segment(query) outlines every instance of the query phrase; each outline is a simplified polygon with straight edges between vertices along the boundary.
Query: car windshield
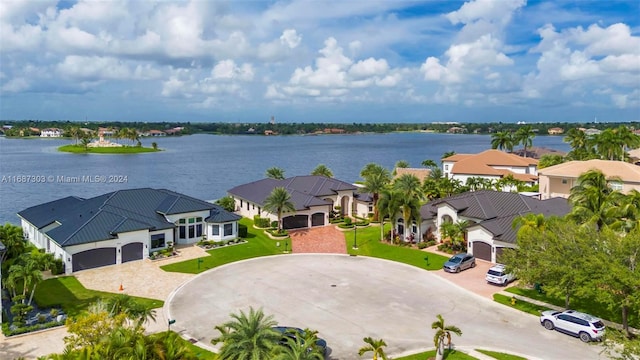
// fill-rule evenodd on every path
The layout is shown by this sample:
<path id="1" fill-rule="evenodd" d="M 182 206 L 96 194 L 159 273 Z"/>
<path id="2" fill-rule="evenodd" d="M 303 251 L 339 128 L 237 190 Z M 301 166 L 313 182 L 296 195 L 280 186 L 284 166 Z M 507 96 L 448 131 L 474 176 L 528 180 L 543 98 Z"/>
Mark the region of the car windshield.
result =
<path id="1" fill-rule="evenodd" d="M 490 275 L 497 276 L 501 276 L 504 274 L 500 271 L 493 270 L 489 270 L 488 273 Z"/>
<path id="2" fill-rule="evenodd" d="M 597 321 L 592 323 L 595 328 L 600 329 L 598 328 L 603 328 L 605 326 L 603 322 L 601 321 Z"/>
<path id="3" fill-rule="evenodd" d="M 455 256 L 449 259 L 449 261 L 453 263 L 457 263 L 461 262 L 462 258 L 461 257 L 457 257 Z"/>

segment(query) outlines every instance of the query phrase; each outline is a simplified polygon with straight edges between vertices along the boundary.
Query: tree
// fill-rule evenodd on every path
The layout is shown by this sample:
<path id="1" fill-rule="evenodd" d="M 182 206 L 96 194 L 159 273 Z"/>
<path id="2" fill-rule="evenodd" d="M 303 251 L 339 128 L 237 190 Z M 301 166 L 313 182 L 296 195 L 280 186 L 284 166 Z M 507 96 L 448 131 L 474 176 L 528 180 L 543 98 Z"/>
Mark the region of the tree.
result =
<path id="1" fill-rule="evenodd" d="M 620 160 L 626 161 L 628 158 L 627 150 L 634 149 L 640 147 L 640 135 L 636 134 L 630 130 L 627 126 L 621 125 L 615 130 L 617 136 L 620 140 L 620 144 L 622 147 L 621 151 L 622 157 Z"/>
<path id="2" fill-rule="evenodd" d="M 156 142 L 152 142 L 151 144 L 153 149 L 156 150 L 158 150 L 158 144 Z"/>
<path id="3" fill-rule="evenodd" d="M 292 336 L 285 336 L 286 343 L 276 347 L 275 350 L 275 355 L 270 359 L 275 360 L 324 360 L 323 350 L 316 345 L 317 339 L 317 331 L 313 331 L 309 329 L 303 329 L 303 336 L 295 330 L 290 330 L 293 332 Z"/>
<path id="4" fill-rule="evenodd" d="M 492 149 L 506 150 L 511 153 L 515 144 L 515 139 L 511 132 L 504 131 L 494 133 L 491 137 L 491 143 Z"/>
<path id="5" fill-rule="evenodd" d="M 311 173 L 311 175 L 318 176 L 323 176 L 328 178 L 332 178 L 333 177 L 333 173 L 332 172 L 327 166 L 323 164 L 319 164 Z"/>
<path id="6" fill-rule="evenodd" d="M 445 345 L 450 347 L 451 343 L 451 334 L 454 334 L 460 336 L 462 335 L 462 331 L 458 327 L 451 325 L 446 326 L 442 315 L 438 314 L 437 317 L 437 321 L 433 322 L 431 326 L 432 329 L 436 330 L 434 337 L 434 344 L 436 348 L 436 360 L 442 360 L 444 357 L 444 349 Z"/>
<path id="7" fill-rule="evenodd" d="M 437 168 L 438 166 L 438 164 L 434 161 L 430 159 L 426 159 L 420 164 L 423 164 L 421 165 L 430 169 Z"/>
<path id="8" fill-rule="evenodd" d="M 235 200 L 231 196 L 227 196 L 219 199 L 214 202 L 218 205 L 219 205 L 227 211 L 232 212 L 236 210 Z"/>
<path id="9" fill-rule="evenodd" d="M 457 153 L 454 151 L 448 151 L 444 153 L 443 154 L 441 158 L 442 159 L 444 159 L 451 156 L 455 155 Z"/>
<path id="10" fill-rule="evenodd" d="M 601 159 L 616 160 L 621 160 L 624 156 L 624 147 L 625 145 L 623 141 L 613 129 L 607 128 L 599 134 L 594 136 L 594 142 L 596 150 Z"/>
<path id="11" fill-rule="evenodd" d="M 86 151 L 88 151 L 89 144 L 91 144 L 92 140 L 93 139 L 89 136 L 83 136 L 81 139 L 81 143 L 85 150 Z"/>
<path id="12" fill-rule="evenodd" d="M 620 211 L 619 206 L 622 201 L 622 194 L 610 188 L 608 181 L 620 181 L 619 179 L 613 178 L 608 180 L 600 170 L 590 170 L 578 177 L 578 185 L 571 188 L 570 192 L 569 201 L 572 207 L 569 217 L 580 224 L 594 224 L 598 231 L 604 227 L 613 223 Z"/>
<path id="13" fill-rule="evenodd" d="M 267 211 L 272 213 L 276 213 L 278 218 L 278 232 L 282 231 L 282 213 L 286 211 L 295 211 L 295 207 L 291 200 L 291 196 L 288 192 L 284 187 L 275 187 L 272 191 L 268 197 L 264 201 L 263 208 Z"/>
<path id="14" fill-rule="evenodd" d="M 248 314 L 241 310 L 239 314 L 230 314 L 232 320 L 214 328 L 222 334 L 212 340 L 212 344 L 223 343 L 218 356 L 222 359 L 237 360 L 258 360 L 270 358 L 271 353 L 281 337 L 280 333 L 271 328 L 277 324 L 273 319 L 273 316 L 266 316 L 261 309 L 255 310 L 251 307 Z"/>
<path id="15" fill-rule="evenodd" d="M 419 221 L 419 210 L 423 196 L 421 189 L 421 184 L 419 180 L 416 176 L 409 174 L 403 174 L 394 181 L 393 186 L 395 193 L 398 198 L 397 202 L 401 207 L 405 224 L 405 233 L 408 230 L 412 220 Z"/>
<path id="16" fill-rule="evenodd" d="M 272 167 L 266 170 L 266 177 L 269 178 L 278 180 L 282 180 L 285 178 L 284 175 L 284 170 L 280 168 L 276 167 Z"/>
<path id="17" fill-rule="evenodd" d="M 516 143 L 523 145 L 524 151 L 524 157 L 527 157 L 527 149 L 532 146 L 532 142 L 536 135 L 531 126 L 529 125 L 524 125 L 517 130 L 514 136 Z"/>
<path id="18" fill-rule="evenodd" d="M 368 192 L 372 194 L 372 199 L 374 207 L 374 211 L 373 220 L 379 220 L 379 212 L 378 205 L 380 193 L 388 186 L 391 181 L 391 176 L 388 170 L 377 164 L 369 164 L 360 172 L 364 179 L 363 186 L 360 190 L 362 192 Z"/>
<path id="19" fill-rule="evenodd" d="M 358 352 L 359 357 L 368 352 L 373 352 L 373 360 L 384 359 L 382 360 L 387 360 L 387 357 L 384 351 L 384 347 L 388 346 L 383 339 L 374 339 L 370 337 L 366 337 L 362 339 L 367 345 L 360 348 Z"/>
<path id="20" fill-rule="evenodd" d="M 123 326 L 127 316 L 123 314 L 112 315 L 104 302 L 98 301 L 89 307 L 86 315 L 75 318 L 68 318 L 66 324 L 69 335 L 64 338 L 65 343 L 68 349 L 76 350 L 81 348 L 94 346 L 99 344 L 101 340 L 109 336 L 110 332 L 119 327 Z"/>
<path id="21" fill-rule="evenodd" d="M 380 241 L 384 240 L 384 221 L 385 217 L 389 217 L 392 222 L 396 214 L 400 211 L 399 196 L 396 196 L 391 189 L 386 189 L 381 192 L 379 201 L 378 202 L 379 209 L 380 229 L 381 234 Z"/>
<path id="22" fill-rule="evenodd" d="M 397 173 L 397 169 L 400 168 L 409 168 L 410 165 L 408 161 L 404 160 L 400 160 L 395 163 L 394 169 L 392 174 L 395 176 Z"/>
<path id="23" fill-rule="evenodd" d="M 155 320 L 155 310 L 148 308 L 137 303 L 134 298 L 126 294 L 118 294 L 107 299 L 105 303 L 106 308 L 112 315 L 123 314 L 135 323 L 137 327 L 141 327 L 148 320 Z"/>
<path id="24" fill-rule="evenodd" d="M 540 157 L 538 164 L 538 169 L 540 169 L 560 164 L 564 162 L 565 160 L 563 156 L 558 154 L 545 154 Z"/>

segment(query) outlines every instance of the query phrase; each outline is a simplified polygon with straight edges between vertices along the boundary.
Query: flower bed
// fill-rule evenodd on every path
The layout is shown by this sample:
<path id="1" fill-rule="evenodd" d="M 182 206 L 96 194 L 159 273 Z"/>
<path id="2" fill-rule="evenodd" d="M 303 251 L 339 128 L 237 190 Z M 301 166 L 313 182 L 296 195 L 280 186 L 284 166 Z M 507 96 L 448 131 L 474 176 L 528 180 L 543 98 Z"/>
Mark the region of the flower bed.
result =
<path id="1" fill-rule="evenodd" d="M 228 246 L 242 244 L 247 242 L 248 241 L 243 239 L 239 238 L 235 239 L 219 241 L 206 240 L 198 242 L 198 246 L 202 248 L 207 250 L 212 249 Z"/>

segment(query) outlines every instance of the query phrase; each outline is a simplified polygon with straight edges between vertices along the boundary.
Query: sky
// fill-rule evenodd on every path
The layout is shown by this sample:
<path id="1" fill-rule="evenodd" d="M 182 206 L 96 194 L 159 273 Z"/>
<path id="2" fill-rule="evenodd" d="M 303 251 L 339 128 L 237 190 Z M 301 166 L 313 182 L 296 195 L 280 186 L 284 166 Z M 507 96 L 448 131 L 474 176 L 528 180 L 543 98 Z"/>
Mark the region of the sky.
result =
<path id="1" fill-rule="evenodd" d="M 275 1 L 145 1 L 101 1 L 1 0 L 0 5 L 0 120 L 142 121 L 219 122 L 268 122 L 273 115 L 276 122 L 374 123 L 485 122 L 613 122 L 640 121 L 640 1 L 536 0 L 408 1 L 401 0 Z"/>

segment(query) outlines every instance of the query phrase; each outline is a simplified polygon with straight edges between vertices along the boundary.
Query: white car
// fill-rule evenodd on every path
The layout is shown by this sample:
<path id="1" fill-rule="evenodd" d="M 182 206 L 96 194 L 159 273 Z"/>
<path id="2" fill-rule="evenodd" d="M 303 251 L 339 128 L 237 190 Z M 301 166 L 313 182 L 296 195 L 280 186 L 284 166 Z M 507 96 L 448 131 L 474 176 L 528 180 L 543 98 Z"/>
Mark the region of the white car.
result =
<path id="1" fill-rule="evenodd" d="M 601 340 L 605 333 L 605 326 L 602 320 L 591 315 L 572 310 L 558 311 L 549 310 L 541 313 L 540 322 L 548 331 L 554 329 L 568 334 L 579 337 L 582 342 L 589 342 L 593 340 Z"/>
<path id="2" fill-rule="evenodd" d="M 501 264 L 496 264 L 489 269 L 484 279 L 489 283 L 505 286 L 511 281 L 515 280 L 515 276 L 511 273 L 507 273 L 505 270 L 505 266 Z"/>

